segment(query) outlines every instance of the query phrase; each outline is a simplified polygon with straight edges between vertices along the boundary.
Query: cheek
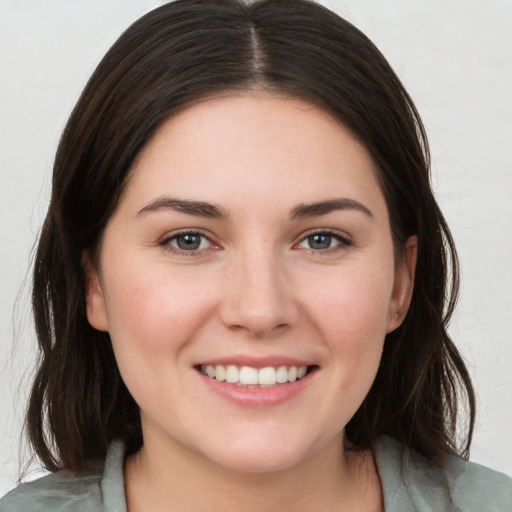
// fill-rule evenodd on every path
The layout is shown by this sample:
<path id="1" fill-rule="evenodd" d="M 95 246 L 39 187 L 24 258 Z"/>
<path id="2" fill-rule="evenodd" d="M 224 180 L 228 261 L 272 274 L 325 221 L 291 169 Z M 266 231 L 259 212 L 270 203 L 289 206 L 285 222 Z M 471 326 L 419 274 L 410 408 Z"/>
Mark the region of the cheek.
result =
<path id="1" fill-rule="evenodd" d="M 331 281 L 331 286 L 322 293 L 317 294 L 312 305 L 313 311 L 314 326 L 320 334 L 328 355 L 329 365 L 332 369 L 330 373 L 330 387 L 334 392 L 333 400 L 335 404 L 332 408 L 338 412 L 333 419 L 336 428 L 343 428 L 358 409 L 372 386 L 380 363 L 386 331 L 388 309 L 391 292 L 392 281 L 386 273 L 374 273 L 352 271 L 349 275 L 345 275 L 336 281 Z"/>
<path id="2" fill-rule="evenodd" d="M 350 271 L 340 273 L 326 282 L 326 286 L 312 297 L 310 310 L 315 329 L 319 332 L 329 358 L 336 370 L 332 375 L 333 381 L 333 389 L 339 390 L 339 396 L 353 404 L 353 414 L 371 387 L 380 363 L 386 331 L 388 312 L 393 283 L 392 266 L 384 266 L 376 265 L 351 266 Z"/>
<path id="3" fill-rule="evenodd" d="M 187 330 L 188 322 L 193 321 L 195 316 L 201 316 L 208 303 L 208 286 L 205 286 L 204 277 L 185 270 L 170 268 L 166 263 L 155 265 L 126 265 L 124 269 L 121 261 L 105 278 L 109 285 L 106 291 L 107 312 L 111 328 L 111 334 L 120 331 L 129 336 L 138 332 L 137 339 L 141 344 L 157 342 L 159 337 L 151 336 L 162 331 L 162 336 L 168 342 L 174 338 L 173 333 L 181 329 Z"/>
<path id="4" fill-rule="evenodd" d="M 204 278 L 183 270 L 171 272 L 168 265 L 123 265 L 122 261 L 116 260 L 118 264 L 105 276 L 108 287 L 105 294 L 110 334 L 116 358 L 123 378 L 129 387 L 131 382 L 145 382 L 144 386 L 156 385 L 155 376 L 159 375 L 165 379 L 172 378 L 170 361 L 178 361 L 184 348 L 194 340 L 213 308 L 213 297 L 208 296 L 209 287 L 205 285 Z M 137 390 L 131 390 L 135 396 Z"/>
<path id="5" fill-rule="evenodd" d="M 391 273 L 379 267 L 372 272 L 371 267 L 367 267 L 361 270 L 351 268 L 349 272 L 342 272 L 326 281 L 324 286 L 316 288 L 316 292 L 312 297 L 310 307 L 319 329 L 331 343 L 339 344 L 340 348 L 347 346 L 356 348 L 383 342 L 386 331 L 387 320 L 393 281 Z"/>

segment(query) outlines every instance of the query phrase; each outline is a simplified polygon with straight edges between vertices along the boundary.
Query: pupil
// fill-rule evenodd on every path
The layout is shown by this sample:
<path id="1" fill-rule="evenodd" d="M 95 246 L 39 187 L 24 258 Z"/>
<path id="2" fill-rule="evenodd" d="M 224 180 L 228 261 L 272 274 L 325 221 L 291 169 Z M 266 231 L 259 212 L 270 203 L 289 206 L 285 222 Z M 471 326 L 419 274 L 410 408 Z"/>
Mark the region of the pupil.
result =
<path id="1" fill-rule="evenodd" d="M 180 249 L 186 250 L 190 250 L 197 249 L 200 244 L 200 236 L 191 234 L 183 235 L 178 237 L 177 242 Z"/>
<path id="2" fill-rule="evenodd" d="M 331 241 L 331 236 L 327 235 L 318 234 L 310 237 L 309 238 L 309 243 L 311 248 L 318 249 L 326 249 L 330 247 Z"/>

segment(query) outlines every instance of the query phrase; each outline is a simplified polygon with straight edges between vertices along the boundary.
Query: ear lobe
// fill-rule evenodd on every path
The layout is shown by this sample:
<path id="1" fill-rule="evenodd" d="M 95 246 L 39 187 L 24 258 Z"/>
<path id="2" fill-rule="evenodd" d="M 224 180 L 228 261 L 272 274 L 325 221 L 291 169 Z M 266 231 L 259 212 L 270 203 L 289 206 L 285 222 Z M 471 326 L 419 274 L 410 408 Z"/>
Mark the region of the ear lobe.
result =
<path id="1" fill-rule="evenodd" d="M 386 332 L 389 333 L 398 328 L 404 320 L 408 310 L 412 296 L 414 284 L 415 273 L 417 258 L 417 249 L 418 243 L 417 236 L 412 236 L 406 241 L 402 258 L 395 271 L 395 276 L 393 289 L 389 307 Z"/>
<path id="2" fill-rule="evenodd" d="M 109 327 L 105 301 L 98 272 L 88 253 L 84 253 L 82 257 L 82 265 L 85 281 L 85 293 L 87 317 L 91 326 L 100 331 L 108 331 Z"/>

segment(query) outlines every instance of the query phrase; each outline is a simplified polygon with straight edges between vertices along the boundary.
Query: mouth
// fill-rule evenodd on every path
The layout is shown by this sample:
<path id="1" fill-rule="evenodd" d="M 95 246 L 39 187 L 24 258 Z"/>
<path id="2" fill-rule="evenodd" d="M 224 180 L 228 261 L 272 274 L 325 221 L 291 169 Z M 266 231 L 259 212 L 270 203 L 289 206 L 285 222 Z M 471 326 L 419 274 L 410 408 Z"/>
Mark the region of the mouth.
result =
<path id="1" fill-rule="evenodd" d="M 302 379 L 318 368 L 316 365 L 304 366 L 268 366 L 261 368 L 257 368 L 249 366 L 240 366 L 232 364 L 224 365 L 206 365 L 202 364 L 195 367 L 199 372 L 210 379 L 246 388 L 272 388 L 282 386 Z"/>

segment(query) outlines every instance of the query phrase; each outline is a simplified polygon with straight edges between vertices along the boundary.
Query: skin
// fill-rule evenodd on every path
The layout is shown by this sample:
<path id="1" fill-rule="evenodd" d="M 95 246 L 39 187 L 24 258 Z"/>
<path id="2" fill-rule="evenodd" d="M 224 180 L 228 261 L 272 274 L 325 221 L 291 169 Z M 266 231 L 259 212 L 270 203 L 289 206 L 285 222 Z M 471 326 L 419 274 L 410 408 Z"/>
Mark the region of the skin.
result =
<path id="1" fill-rule="evenodd" d="M 386 203 L 375 176 L 372 158 L 347 130 L 320 109 L 300 100 L 254 92 L 208 99 L 185 110 L 165 122 L 139 154 L 117 209 L 106 228 L 97 265 L 85 258 L 89 323 L 110 334 L 121 375 L 141 410 L 144 444 L 141 451 L 127 460 L 125 470 L 128 510 L 166 510 L 170 502 L 180 510 L 382 510 L 382 495 L 378 476 L 371 454 L 344 450 L 344 427 L 361 404 L 376 375 L 386 334 L 400 325 L 411 297 L 416 253 L 415 239 L 410 238 L 401 261 L 395 261 Z M 317 369 L 300 391 L 282 404 L 250 408 L 212 392 L 195 366 L 205 360 L 243 356 L 264 357 L 269 355 L 302 359 Z M 163 198 L 213 203 L 225 214 L 223 219 L 160 207 Z M 297 217 L 290 215 L 298 206 L 343 198 L 362 205 Z M 179 249 L 177 234 L 185 228 L 204 236 L 198 249 L 186 252 Z M 316 233 L 331 237 L 328 248 L 319 248 L 309 236 Z"/>

